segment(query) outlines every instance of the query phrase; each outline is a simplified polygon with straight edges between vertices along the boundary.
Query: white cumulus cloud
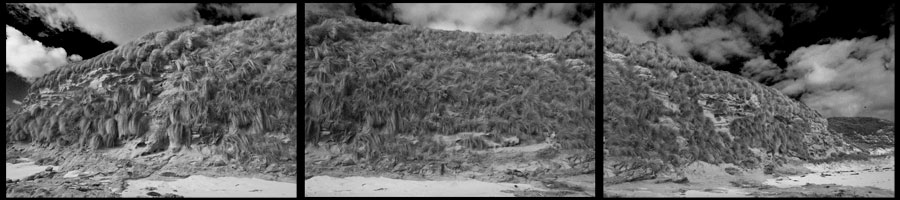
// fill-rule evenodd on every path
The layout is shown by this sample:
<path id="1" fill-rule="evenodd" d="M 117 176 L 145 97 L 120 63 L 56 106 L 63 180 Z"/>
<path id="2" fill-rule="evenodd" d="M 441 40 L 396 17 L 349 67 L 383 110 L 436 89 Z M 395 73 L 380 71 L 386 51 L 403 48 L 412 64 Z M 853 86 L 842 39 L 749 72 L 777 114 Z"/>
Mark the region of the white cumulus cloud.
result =
<path id="1" fill-rule="evenodd" d="M 62 48 L 45 47 L 41 42 L 35 41 L 28 37 L 18 30 L 10 26 L 6 26 L 6 61 L 7 71 L 11 71 L 28 80 L 32 81 L 37 78 L 68 63 L 66 50 Z M 80 56 L 76 55 L 70 57 L 80 60 Z"/>

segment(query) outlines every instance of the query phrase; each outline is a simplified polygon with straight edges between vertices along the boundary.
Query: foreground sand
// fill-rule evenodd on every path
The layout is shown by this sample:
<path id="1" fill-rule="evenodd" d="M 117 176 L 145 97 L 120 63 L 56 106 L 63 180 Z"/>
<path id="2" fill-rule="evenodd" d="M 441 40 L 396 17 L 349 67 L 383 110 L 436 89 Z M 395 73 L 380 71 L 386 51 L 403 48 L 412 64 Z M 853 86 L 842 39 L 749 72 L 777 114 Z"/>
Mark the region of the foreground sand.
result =
<path id="1" fill-rule="evenodd" d="M 40 166 L 34 164 L 36 163 L 32 160 L 27 158 L 19 158 L 18 160 L 24 162 L 14 164 L 10 163 L 6 163 L 6 178 L 10 180 L 19 180 L 46 170 L 47 167 L 51 167 L 55 170 L 59 170 L 59 166 Z"/>
<path id="2" fill-rule="evenodd" d="M 133 180 L 127 181 L 128 187 L 121 194 L 122 197 L 147 197 L 148 187 L 157 188 L 153 191 L 160 193 L 171 193 L 186 197 L 297 197 L 297 188 L 296 184 L 292 183 L 277 182 L 251 178 L 246 178 L 224 177 L 215 178 L 198 175 L 194 175 L 183 179 L 172 181 L 138 180 Z"/>
<path id="3" fill-rule="evenodd" d="M 809 172 L 796 175 L 775 177 L 770 175 L 763 175 L 760 170 L 745 171 L 741 174 L 733 175 L 724 172 L 724 168 L 734 166 L 728 165 L 713 165 L 706 163 L 693 164 L 684 171 L 690 182 L 685 184 L 667 183 L 657 183 L 653 180 L 640 181 L 611 185 L 604 185 L 604 195 L 614 197 L 895 197 L 894 190 L 894 156 L 863 161 L 848 161 L 833 163 L 801 165 Z"/>
<path id="4" fill-rule="evenodd" d="M 342 178 L 337 178 L 326 176 L 316 176 L 305 181 L 305 185 L 304 192 L 306 197 L 357 197 L 366 196 L 389 197 L 418 197 L 427 196 L 450 197 L 478 197 L 482 196 L 493 197 L 514 197 L 513 191 L 537 190 L 546 191 L 527 184 L 499 183 L 491 183 L 474 180 L 440 181 L 420 181 L 393 179 L 381 177 L 361 177 L 357 176 Z"/>
<path id="5" fill-rule="evenodd" d="M 233 164 L 218 162 L 214 159 L 203 159 L 202 154 L 185 150 L 174 154 L 165 152 L 134 159 L 122 159 L 111 155 L 122 149 L 113 149 L 91 152 L 68 149 L 17 144 L 13 145 L 7 144 L 7 197 L 62 197 L 66 198 L 79 197 L 220 197 L 297 197 L 295 169 L 291 164 L 270 164 L 265 173 Z M 48 163 L 54 165 L 51 171 L 46 171 Z M 34 163 L 43 163 L 40 167 Z"/>
<path id="6" fill-rule="evenodd" d="M 540 143 L 483 150 L 462 150 L 422 159 L 411 159 L 401 160 L 383 159 L 373 164 L 365 163 L 356 163 L 340 149 L 347 149 L 338 145 L 317 147 L 307 146 L 305 154 L 305 196 L 398 196 L 418 197 L 429 196 L 473 197 L 478 196 L 553 197 L 595 197 L 594 151 L 590 150 L 565 150 L 538 156 L 542 150 L 549 150 L 550 145 Z"/>

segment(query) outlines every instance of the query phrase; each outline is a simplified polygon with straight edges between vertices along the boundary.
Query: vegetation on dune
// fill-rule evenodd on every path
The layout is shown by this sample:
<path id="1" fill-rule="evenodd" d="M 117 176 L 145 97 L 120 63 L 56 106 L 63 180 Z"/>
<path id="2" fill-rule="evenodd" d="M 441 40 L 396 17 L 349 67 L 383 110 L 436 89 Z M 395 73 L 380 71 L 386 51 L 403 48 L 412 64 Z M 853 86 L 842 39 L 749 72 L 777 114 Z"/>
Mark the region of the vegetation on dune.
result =
<path id="1" fill-rule="evenodd" d="M 695 161 L 704 161 L 710 163 L 731 163 L 746 167 L 758 167 L 760 160 L 750 148 L 762 149 L 765 153 L 808 158 L 807 145 L 803 143 L 804 134 L 812 129 L 808 120 L 822 117 L 818 113 L 799 102 L 794 101 L 777 91 L 753 81 L 725 72 L 720 72 L 690 59 L 669 54 L 664 48 L 652 42 L 641 45 L 634 45 L 613 31 L 604 30 L 604 51 L 623 54 L 622 63 L 604 54 L 603 122 L 605 142 L 603 147 L 609 149 L 609 156 L 634 156 L 651 159 L 658 158 L 677 167 Z M 738 99 L 748 99 L 755 94 L 759 100 L 759 107 L 743 107 L 747 114 L 725 113 L 712 113 L 716 116 L 724 114 L 742 116 L 729 123 L 730 135 L 715 131 L 714 122 L 703 114 L 703 109 L 698 103 L 700 94 L 732 95 Z M 667 92 L 669 101 L 678 106 L 679 112 L 666 108 L 663 102 L 654 96 L 652 90 Z M 657 125 L 666 117 L 671 118 L 680 129 Z M 635 65 L 649 69 L 653 78 L 643 78 Z M 714 104 L 715 110 L 725 110 L 722 104 Z M 686 143 L 674 142 L 683 137 Z"/>
<path id="2" fill-rule="evenodd" d="M 493 132 L 507 136 L 516 135 L 525 139 L 544 140 L 542 134 L 557 132 L 562 148 L 594 148 L 594 33 L 577 32 L 562 40 L 540 35 L 498 35 L 434 30 L 418 27 L 364 22 L 359 19 L 306 11 L 305 27 L 305 108 L 304 123 L 306 142 L 314 145 L 328 137 L 339 137 L 338 141 L 349 142 L 355 148 L 347 148 L 363 156 L 390 155 L 406 155 L 415 152 L 437 152 L 438 148 L 424 141 L 415 145 L 395 139 L 396 135 L 411 135 L 422 138 L 436 134 L 448 135 L 466 131 Z M 551 62 L 526 58 L 529 52 L 556 54 Z M 585 63 L 581 68 L 567 63 L 565 59 L 581 59 Z M 322 130 L 328 130 L 330 134 L 323 134 Z"/>
<path id="3" fill-rule="evenodd" d="M 829 129 L 840 133 L 860 135 L 865 136 L 882 134 L 888 132 L 893 132 L 893 122 L 876 118 L 866 117 L 832 117 L 828 118 L 829 124 Z"/>
<path id="4" fill-rule="evenodd" d="M 152 33 L 94 58 L 66 65 L 35 81 L 22 109 L 11 116 L 7 114 L 7 140 L 74 145 L 96 149 L 119 146 L 126 140 L 142 137 L 149 139 L 159 148 L 167 147 L 171 150 L 177 150 L 199 142 L 216 146 L 219 153 L 243 160 L 259 154 L 268 159 L 296 159 L 296 94 L 297 20 L 295 15 L 275 18 L 264 18 L 217 26 L 189 26 Z M 200 141 L 191 141 L 195 132 L 200 135 Z"/>

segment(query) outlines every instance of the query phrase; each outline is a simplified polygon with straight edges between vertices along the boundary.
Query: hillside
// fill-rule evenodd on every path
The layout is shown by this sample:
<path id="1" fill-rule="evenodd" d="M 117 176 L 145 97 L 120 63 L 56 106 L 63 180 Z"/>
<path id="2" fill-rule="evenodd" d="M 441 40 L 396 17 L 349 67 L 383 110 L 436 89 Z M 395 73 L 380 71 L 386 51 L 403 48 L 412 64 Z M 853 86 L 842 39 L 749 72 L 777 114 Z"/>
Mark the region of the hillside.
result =
<path id="1" fill-rule="evenodd" d="M 834 156 L 859 152 L 859 148 L 850 144 L 840 135 L 829 130 L 829 121 L 807 106 L 791 99 L 778 91 L 748 79 L 725 72 L 721 72 L 687 58 L 670 55 L 662 46 L 652 42 L 633 44 L 613 30 L 604 30 L 604 90 L 603 94 L 604 154 L 604 182 L 614 183 L 652 178 L 659 173 L 672 171 L 698 161 L 714 164 L 732 164 L 748 169 L 783 165 L 786 159 L 793 158 L 809 161 L 827 159 Z"/>
<path id="2" fill-rule="evenodd" d="M 305 80 L 305 130 L 307 178 L 325 174 L 343 177 L 355 174 L 370 176 L 381 172 L 386 177 L 460 177 L 468 173 L 467 177 L 493 182 L 534 181 L 545 175 L 594 173 L 595 120 L 594 32 L 576 31 L 561 40 L 548 35 L 508 35 L 436 30 L 413 26 L 373 23 L 350 17 L 306 11 Z M 502 171 L 513 169 L 521 171 L 520 177 Z M 571 157 L 564 165 L 550 164 Z M 538 149 L 543 157 L 535 158 Z"/>
<path id="3" fill-rule="evenodd" d="M 352 18 L 327 18 L 307 17 L 305 95 L 307 100 L 305 120 L 306 142 L 316 144 L 322 130 L 337 133 L 331 135 L 353 134 L 358 131 L 380 137 L 398 134 L 411 134 L 415 136 L 446 135 L 467 131 L 482 132 L 494 131 L 502 135 L 516 135 L 530 139 L 555 130 L 564 148 L 593 148 L 594 83 L 593 70 L 593 35 L 583 32 L 575 32 L 563 41 L 547 36 L 511 36 L 432 30 L 418 27 L 371 23 Z"/>
<path id="4" fill-rule="evenodd" d="M 189 26 L 152 33 L 90 59 L 65 65 L 36 80 L 32 85 L 21 109 L 7 113 L 7 157 L 30 157 L 62 164 L 62 170 L 112 170 L 104 174 L 115 174 L 125 179 L 135 179 L 158 173 L 159 168 L 185 170 L 184 166 L 193 165 L 186 173 L 204 170 L 208 167 L 230 166 L 231 170 L 257 173 L 278 171 L 282 176 L 296 175 L 297 123 L 296 75 L 297 71 L 297 16 L 273 17 L 216 26 Z M 153 167 L 125 173 L 121 163 L 133 163 Z M 199 156 L 181 159 L 170 157 L 189 154 Z M 36 148 L 17 146 L 11 142 L 29 144 Z"/>

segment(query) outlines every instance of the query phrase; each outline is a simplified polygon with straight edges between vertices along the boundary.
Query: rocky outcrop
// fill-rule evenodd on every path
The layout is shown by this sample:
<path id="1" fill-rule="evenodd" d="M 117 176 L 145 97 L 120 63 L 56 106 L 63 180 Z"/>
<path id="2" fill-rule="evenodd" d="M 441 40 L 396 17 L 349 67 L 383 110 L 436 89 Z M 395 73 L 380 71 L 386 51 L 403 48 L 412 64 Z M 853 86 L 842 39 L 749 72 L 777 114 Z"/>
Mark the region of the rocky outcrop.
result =
<path id="1" fill-rule="evenodd" d="M 604 160 L 604 169 L 603 178 L 604 184 L 615 184 L 619 183 L 652 179 L 657 178 L 657 175 L 665 171 L 666 165 L 660 160 L 629 159 L 619 160 Z"/>
<path id="2" fill-rule="evenodd" d="M 647 68 L 637 65 L 633 66 L 633 67 L 637 73 L 637 77 L 644 79 L 642 80 L 647 80 L 654 79 L 656 78 L 653 74 L 651 70 Z"/>

